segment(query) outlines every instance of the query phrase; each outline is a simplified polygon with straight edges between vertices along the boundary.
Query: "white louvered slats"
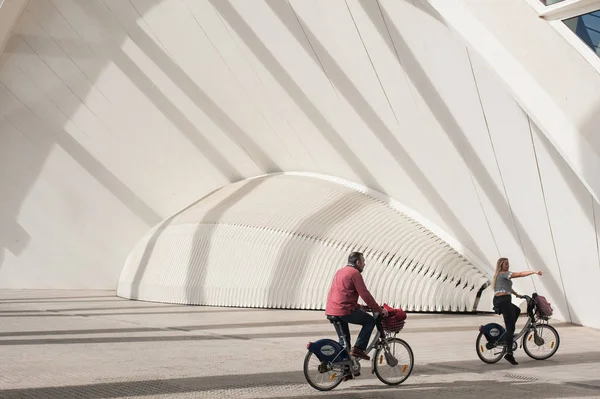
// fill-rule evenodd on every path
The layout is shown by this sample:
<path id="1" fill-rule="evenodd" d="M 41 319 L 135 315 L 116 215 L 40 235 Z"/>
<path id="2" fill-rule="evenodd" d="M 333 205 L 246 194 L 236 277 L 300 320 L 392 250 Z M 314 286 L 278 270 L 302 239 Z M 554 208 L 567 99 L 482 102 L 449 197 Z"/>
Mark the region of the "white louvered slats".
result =
<path id="1" fill-rule="evenodd" d="M 118 285 L 118 294 L 123 297 L 153 301 L 208 305 L 302 309 L 323 309 L 333 274 L 344 264 L 351 251 L 364 252 L 367 264 L 364 274 L 368 287 L 378 301 L 414 311 L 472 311 L 479 291 L 488 281 L 485 273 L 431 230 L 396 206 L 394 201 L 343 180 L 310 174 L 293 174 L 279 173 L 246 180 L 228 185 L 176 215 L 143 237 L 128 257 Z"/>

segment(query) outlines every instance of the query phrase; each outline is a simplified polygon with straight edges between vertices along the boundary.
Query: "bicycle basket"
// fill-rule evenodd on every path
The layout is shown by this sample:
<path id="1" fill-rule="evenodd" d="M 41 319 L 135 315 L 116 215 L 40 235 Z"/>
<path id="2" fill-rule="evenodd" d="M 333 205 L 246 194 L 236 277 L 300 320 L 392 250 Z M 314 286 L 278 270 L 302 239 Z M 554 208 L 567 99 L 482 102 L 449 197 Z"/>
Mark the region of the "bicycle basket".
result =
<path id="1" fill-rule="evenodd" d="M 387 317 L 383 318 L 381 323 L 383 328 L 385 332 L 392 333 L 396 333 L 402 330 L 405 324 L 405 321 L 399 321 L 394 317 Z"/>
<path id="2" fill-rule="evenodd" d="M 535 315 L 537 321 L 539 322 L 540 320 L 545 321 L 551 320 L 550 319 L 550 317 L 542 314 L 538 312 Z"/>

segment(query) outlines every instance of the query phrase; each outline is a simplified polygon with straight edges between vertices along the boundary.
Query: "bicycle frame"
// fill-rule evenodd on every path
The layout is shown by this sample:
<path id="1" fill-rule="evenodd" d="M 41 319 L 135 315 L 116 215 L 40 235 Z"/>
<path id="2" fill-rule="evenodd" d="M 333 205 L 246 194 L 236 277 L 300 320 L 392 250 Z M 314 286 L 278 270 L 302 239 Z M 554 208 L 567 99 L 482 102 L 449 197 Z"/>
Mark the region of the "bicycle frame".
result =
<path id="1" fill-rule="evenodd" d="M 380 337 L 384 337 L 382 338 L 385 342 L 385 335 L 382 335 L 378 329 L 377 330 L 372 340 L 365 350 L 365 351 L 367 354 L 371 352 L 377 345 L 377 344 L 379 341 Z"/>
<path id="2" fill-rule="evenodd" d="M 340 351 L 332 361 L 331 364 L 342 365 L 342 366 L 347 365 L 360 369 L 359 363 L 361 359 L 350 356 L 350 343 L 346 341 L 348 340 L 344 334 L 342 337 L 344 343 L 343 347 L 343 351 Z M 378 347 L 382 342 L 384 346 L 388 346 L 385 334 L 381 325 L 381 321 L 378 319 L 379 315 L 378 313 L 374 313 L 374 316 L 377 321 L 375 334 L 373 338 L 365 350 L 365 353 L 370 353 L 374 349 Z M 337 361 L 336 360 L 343 352 L 344 351 L 348 354 L 349 360 Z M 371 360 L 371 371 L 373 374 L 375 368 L 374 361 L 374 357 Z M 334 324 L 341 324 L 337 320 Z"/>
<path id="3" fill-rule="evenodd" d="M 532 308 L 530 311 L 529 305 L 529 301 L 532 301 L 533 299 L 527 296 L 526 297 L 528 303 L 527 312 L 528 318 L 526 324 L 522 328 L 519 333 L 513 336 L 513 342 L 517 342 L 521 338 L 521 342 L 519 347 L 523 347 L 523 340 L 524 336 L 528 331 L 533 330 L 535 338 L 538 336 L 537 330 L 536 328 L 538 324 L 535 319 L 535 315 Z M 497 342 L 507 333 L 505 332 L 498 338 Z"/>

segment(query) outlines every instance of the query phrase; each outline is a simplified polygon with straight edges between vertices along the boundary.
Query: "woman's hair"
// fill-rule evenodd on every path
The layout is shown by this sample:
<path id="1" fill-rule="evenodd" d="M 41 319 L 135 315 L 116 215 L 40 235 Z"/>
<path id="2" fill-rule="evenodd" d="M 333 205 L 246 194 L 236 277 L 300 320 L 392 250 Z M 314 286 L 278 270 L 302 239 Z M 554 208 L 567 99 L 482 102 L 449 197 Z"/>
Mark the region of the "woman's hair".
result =
<path id="1" fill-rule="evenodd" d="M 493 281 L 493 290 L 495 291 L 496 284 L 496 280 L 498 276 L 499 273 L 501 272 L 504 262 L 508 260 L 507 258 L 499 258 L 497 262 L 496 268 Z"/>

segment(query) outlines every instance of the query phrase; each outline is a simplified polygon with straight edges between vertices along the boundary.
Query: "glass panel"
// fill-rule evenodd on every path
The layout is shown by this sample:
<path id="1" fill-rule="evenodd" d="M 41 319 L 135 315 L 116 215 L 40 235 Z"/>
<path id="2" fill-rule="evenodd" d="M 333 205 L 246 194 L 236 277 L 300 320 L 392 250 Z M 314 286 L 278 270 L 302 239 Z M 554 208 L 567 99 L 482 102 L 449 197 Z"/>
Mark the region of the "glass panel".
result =
<path id="1" fill-rule="evenodd" d="M 598 55 L 600 56 L 600 10 L 589 13 L 562 21 L 585 43 Z"/>
<path id="2" fill-rule="evenodd" d="M 540 0 L 542 4 L 548 6 L 561 2 L 566 0 Z"/>

